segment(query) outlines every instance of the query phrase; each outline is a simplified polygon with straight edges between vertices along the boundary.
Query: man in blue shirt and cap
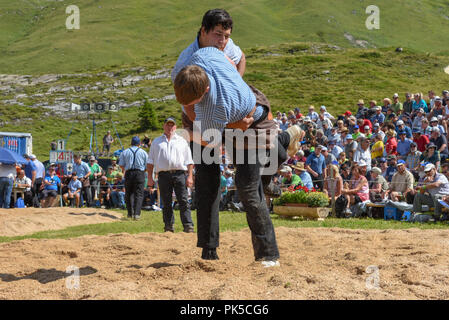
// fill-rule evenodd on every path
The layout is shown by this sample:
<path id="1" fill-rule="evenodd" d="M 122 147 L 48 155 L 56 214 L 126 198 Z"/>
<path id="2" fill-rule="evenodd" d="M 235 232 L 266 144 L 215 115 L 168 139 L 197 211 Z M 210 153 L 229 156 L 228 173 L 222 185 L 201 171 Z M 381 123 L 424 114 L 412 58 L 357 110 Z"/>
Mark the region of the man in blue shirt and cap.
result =
<path id="1" fill-rule="evenodd" d="M 143 149 L 139 148 L 140 144 L 140 140 L 138 136 L 134 136 L 131 141 L 131 147 L 122 152 L 120 156 L 119 163 L 120 167 L 125 171 L 125 200 L 128 212 L 128 218 L 132 218 L 136 220 L 140 218 L 144 195 L 145 181 L 145 174 L 148 158 L 148 154 Z"/>

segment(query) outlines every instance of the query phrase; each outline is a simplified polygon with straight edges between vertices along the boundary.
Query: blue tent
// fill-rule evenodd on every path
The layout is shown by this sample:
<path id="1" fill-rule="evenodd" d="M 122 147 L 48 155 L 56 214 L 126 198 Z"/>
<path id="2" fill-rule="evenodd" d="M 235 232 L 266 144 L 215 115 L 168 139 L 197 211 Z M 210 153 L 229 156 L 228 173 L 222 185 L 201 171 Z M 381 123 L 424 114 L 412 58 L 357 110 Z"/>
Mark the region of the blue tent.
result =
<path id="1" fill-rule="evenodd" d="M 27 160 L 17 153 L 8 149 L 0 147 L 0 163 L 12 165 L 13 164 L 26 164 Z"/>

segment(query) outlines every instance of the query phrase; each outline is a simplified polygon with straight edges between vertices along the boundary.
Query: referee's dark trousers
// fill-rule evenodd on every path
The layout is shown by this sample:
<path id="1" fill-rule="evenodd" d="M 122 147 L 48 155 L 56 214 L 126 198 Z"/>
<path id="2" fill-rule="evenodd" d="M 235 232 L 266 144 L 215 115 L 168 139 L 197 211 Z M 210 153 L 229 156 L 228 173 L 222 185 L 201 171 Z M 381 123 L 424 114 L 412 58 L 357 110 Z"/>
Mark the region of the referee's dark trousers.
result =
<path id="1" fill-rule="evenodd" d="M 137 169 L 126 170 L 125 177 L 125 200 L 128 212 L 128 217 L 140 217 L 143 202 L 144 194 L 145 172 Z"/>

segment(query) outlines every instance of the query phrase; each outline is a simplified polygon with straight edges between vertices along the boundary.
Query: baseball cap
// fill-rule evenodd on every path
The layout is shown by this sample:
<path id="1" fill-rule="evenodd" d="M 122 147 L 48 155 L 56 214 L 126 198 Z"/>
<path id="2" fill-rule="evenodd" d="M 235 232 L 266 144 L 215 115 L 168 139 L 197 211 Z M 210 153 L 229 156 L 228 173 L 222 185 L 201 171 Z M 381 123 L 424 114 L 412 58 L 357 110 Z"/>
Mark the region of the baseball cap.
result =
<path id="1" fill-rule="evenodd" d="M 435 144 L 431 142 L 431 143 L 428 144 L 426 148 L 427 149 L 431 148 L 435 148 L 436 150 L 436 145 Z"/>
<path id="2" fill-rule="evenodd" d="M 397 166 L 401 165 L 405 165 L 405 161 L 403 160 L 399 160 L 397 164 Z"/>
<path id="3" fill-rule="evenodd" d="M 375 127 L 380 127 L 379 123 L 376 123 L 372 126 Z"/>
<path id="4" fill-rule="evenodd" d="M 396 159 L 396 156 L 394 155 L 389 155 L 388 157 L 387 155 L 387 160 L 392 160 Z"/>
<path id="5" fill-rule="evenodd" d="M 432 117 L 430 121 L 431 122 L 439 121 L 438 120 L 438 118 L 436 117 Z"/>
<path id="6" fill-rule="evenodd" d="M 176 122 L 174 118 L 172 117 L 167 117 L 169 118 L 165 119 L 164 124 L 168 122 L 171 122 L 175 124 L 176 126 Z"/>
<path id="7" fill-rule="evenodd" d="M 365 127 L 364 125 L 364 129 L 370 129 L 370 127 L 366 125 Z"/>
<path id="8" fill-rule="evenodd" d="M 95 161 L 96 160 L 95 156 L 92 156 L 88 159 L 91 161 Z"/>
<path id="9" fill-rule="evenodd" d="M 36 156 L 33 154 L 31 154 L 29 155 L 30 159 L 36 159 Z"/>
<path id="10" fill-rule="evenodd" d="M 415 133 L 421 133 L 421 130 L 420 129 L 415 127 L 415 128 L 412 129 L 412 132 Z"/>
<path id="11" fill-rule="evenodd" d="M 387 160 L 383 157 L 379 159 L 380 164 L 381 163 L 385 163 L 386 161 Z"/>
<path id="12" fill-rule="evenodd" d="M 367 163 L 363 160 L 361 160 L 357 163 L 359 167 L 362 167 L 367 166 Z"/>
<path id="13" fill-rule="evenodd" d="M 117 157 L 112 157 L 111 160 L 117 160 Z"/>
<path id="14" fill-rule="evenodd" d="M 347 110 L 344 114 L 345 116 L 349 116 L 352 115 L 351 111 Z"/>
<path id="15" fill-rule="evenodd" d="M 353 140 L 353 138 L 351 134 L 350 134 L 346 136 L 346 140 Z"/>
<path id="16" fill-rule="evenodd" d="M 321 149 L 321 151 L 328 151 L 327 147 L 323 146 Z"/>
<path id="17" fill-rule="evenodd" d="M 435 166 L 431 163 L 429 163 L 425 166 L 424 171 L 425 172 L 427 172 L 435 168 Z"/>
<path id="18" fill-rule="evenodd" d="M 394 93 L 393 98 L 395 98 L 399 97 L 398 93 Z"/>
<path id="19" fill-rule="evenodd" d="M 418 112 L 423 113 L 424 113 L 424 109 L 423 108 L 419 108 L 418 111 Z"/>
<path id="20" fill-rule="evenodd" d="M 397 123 L 398 127 L 399 125 L 403 125 L 405 123 L 401 120 L 397 121 Z"/>
<path id="21" fill-rule="evenodd" d="M 320 145 L 319 145 L 315 147 L 317 148 L 315 149 L 321 149 L 326 148 L 324 146 Z M 327 151 L 327 148 L 326 149 Z"/>
<path id="22" fill-rule="evenodd" d="M 357 129 L 359 129 L 359 127 L 360 126 L 356 125 L 352 128 Z"/>
<path id="23" fill-rule="evenodd" d="M 326 110 L 326 106 L 322 105 L 320 108 L 320 110 Z"/>
<path id="24" fill-rule="evenodd" d="M 435 99 L 435 101 L 440 101 L 441 103 L 442 99 L 442 98 L 438 96 L 436 96 Z"/>
<path id="25" fill-rule="evenodd" d="M 414 146 L 415 146 L 416 148 L 417 144 L 416 142 L 412 142 L 410 145 L 411 147 Z"/>
<path id="26" fill-rule="evenodd" d="M 405 131 L 401 131 L 400 130 L 399 135 L 406 134 L 406 132 Z"/>

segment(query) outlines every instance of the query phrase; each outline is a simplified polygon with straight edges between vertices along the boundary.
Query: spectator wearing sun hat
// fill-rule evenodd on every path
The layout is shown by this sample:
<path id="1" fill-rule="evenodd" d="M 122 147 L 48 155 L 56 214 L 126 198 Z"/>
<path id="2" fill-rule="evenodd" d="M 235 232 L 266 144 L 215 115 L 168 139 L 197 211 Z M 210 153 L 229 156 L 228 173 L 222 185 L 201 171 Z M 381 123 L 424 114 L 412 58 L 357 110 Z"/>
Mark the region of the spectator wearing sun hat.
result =
<path id="1" fill-rule="evenodd" d="M 313 187 L 313 183 L 311 175 L 307 172 L 304 166 L 304 163 L 302 162 L 297 162 L 296 165 L 292 165 L 292 167 L 295 171 L 295 172 L 301 179 L 303 187 L 304 186 L 308 188 L 308 189 L 312 189 Z"/>
<path id="2" fill-rule="evenodd" d="M 358 119 L 361 118 L 363 119 L 368 111 L 368 108 L 365 107 L 364 100 L 362 99 L 360 99 L 357 104 L 358 108 L 357 112 L 355 117 Z"/>

